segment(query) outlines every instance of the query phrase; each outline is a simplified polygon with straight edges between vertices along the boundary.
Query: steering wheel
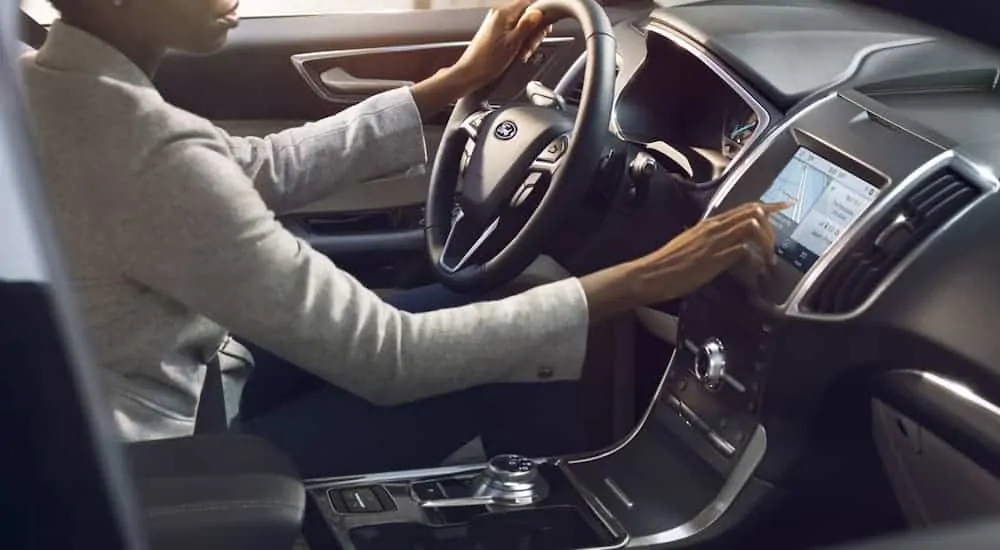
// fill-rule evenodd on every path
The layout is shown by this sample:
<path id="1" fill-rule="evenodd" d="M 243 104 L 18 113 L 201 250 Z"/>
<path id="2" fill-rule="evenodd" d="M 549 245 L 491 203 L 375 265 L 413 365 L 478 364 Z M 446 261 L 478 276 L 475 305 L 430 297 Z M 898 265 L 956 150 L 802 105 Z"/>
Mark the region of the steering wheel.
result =
<path id="1" fill-rule="evenodd" d="M 445 129 L 432 172 L 425 215 L 427 248 L 436 276 L 443 285 L 460 292 L 485 292 L 511 281 L 541 255 L 546 239 L 554 235 L 568 211 L 580 201 L 599 169 L 609 133 L 616 71 L 616 42 L 609 19 L 595 0 L 539 0 L 532 5 L 551 19 L 571 16 L 580 24 L 586 44 L 586 66 L 580 104 L 575 115 L 557 108 L 520 104 L 494 106 L 486 103 L 487 90 L 460 99 Z"/>

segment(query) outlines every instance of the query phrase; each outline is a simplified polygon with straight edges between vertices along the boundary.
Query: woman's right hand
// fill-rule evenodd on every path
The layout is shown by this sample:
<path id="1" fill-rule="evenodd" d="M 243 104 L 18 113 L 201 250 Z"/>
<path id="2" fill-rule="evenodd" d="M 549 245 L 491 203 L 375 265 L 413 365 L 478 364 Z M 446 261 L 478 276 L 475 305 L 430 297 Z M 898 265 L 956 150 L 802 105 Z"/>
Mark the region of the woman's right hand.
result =
<path id="1" fill-rule="evenodd" d="M 774 255 L 775 235 L 770 220 L 771 215 L 792 206 L 787 203 L 769 204 L 749 203 L 702 221 L 677 237 L 660 249 L 639 259 L 582 278 L 581 282 L 587 296 L 592 320 L 640 306 L 673 300 L 688 294 L 711 281 L 720 274 L 740 262 L 749 262 L 761 272 L 777 261 Z"/>

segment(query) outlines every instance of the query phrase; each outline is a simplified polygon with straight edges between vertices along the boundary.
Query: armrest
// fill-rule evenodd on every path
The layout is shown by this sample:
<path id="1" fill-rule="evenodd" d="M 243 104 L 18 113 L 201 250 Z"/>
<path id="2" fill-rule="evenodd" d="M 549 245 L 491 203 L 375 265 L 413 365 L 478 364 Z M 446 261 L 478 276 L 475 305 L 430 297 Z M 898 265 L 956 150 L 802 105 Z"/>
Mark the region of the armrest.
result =
<path id="1" fill-rule="evenodd" d="M 305 489 L 289 460 L 262 440 L 243 436 L 223 435 L 137 443 L 129 446 L 128 453 L 143 508 L 152 550 L 289 550 L 300 532 L 305 508 Z"/>

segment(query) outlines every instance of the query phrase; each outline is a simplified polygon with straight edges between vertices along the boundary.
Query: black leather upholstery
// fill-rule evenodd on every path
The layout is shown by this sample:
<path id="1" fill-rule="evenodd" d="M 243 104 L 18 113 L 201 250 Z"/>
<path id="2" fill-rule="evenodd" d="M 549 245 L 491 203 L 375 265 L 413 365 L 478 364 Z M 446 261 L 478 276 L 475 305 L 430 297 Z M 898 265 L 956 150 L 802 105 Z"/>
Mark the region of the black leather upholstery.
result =
<path id="1" fill-rule="evenodd" d="M 300 531 L 305 508 L 305 489 L 290 461 L 262 440 L 244 436 L 225 435 L 139 443 L 129 446 L 129 455 L 144 512 L 152 550 L 290 550 Z"/>

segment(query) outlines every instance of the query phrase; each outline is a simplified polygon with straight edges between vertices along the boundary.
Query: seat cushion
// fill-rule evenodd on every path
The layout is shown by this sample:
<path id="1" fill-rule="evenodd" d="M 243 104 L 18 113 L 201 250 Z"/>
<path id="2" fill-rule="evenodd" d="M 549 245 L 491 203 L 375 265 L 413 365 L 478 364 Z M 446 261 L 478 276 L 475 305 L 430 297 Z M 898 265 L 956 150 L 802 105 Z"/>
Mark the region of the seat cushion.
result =
<path id="1" fill-rule="evenodd" d="M 138 443 L 129 446 L 129 455 L 145 517 L 151 550 L 289 550 L 300 532 L 305 509 L 305 490 L 300 478 L 287 458 L 264 441 L 248 436 L 222 435 Z"/>

